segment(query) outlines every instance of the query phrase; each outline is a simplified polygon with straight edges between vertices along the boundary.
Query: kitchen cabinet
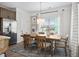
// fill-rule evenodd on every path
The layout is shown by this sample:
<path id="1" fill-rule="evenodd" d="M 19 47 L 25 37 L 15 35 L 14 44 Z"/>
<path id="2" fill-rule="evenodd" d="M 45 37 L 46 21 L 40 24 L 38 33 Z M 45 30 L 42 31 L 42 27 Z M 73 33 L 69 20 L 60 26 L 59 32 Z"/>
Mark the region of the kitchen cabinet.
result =
<path id="1" fill-rule="evenodd" d="M 1 8 L 0 9 L 0 17 L 3 18 L 7 18 L 6 14 L 7 14 L 5 9 Z"/>
<path id="2" fill-rule="evenodd" d="M 3 30 L 3 22 L 1 17 L 0 19 L 0 34 L 2 34 Z"/>
<path id="3" fill-rule="evenodd" d="M 5 8 L 0 7 L 0 35 L 9 36 L 10 38 L 9 42 L 11 42 L 8 44 L 12 45 L 17 43 L 17 39 L 16 26 L 15 28 L 16 24 L 16 12 L 14 11 L 9 10 Z M 10 24 L 11 24 L 11 25 L 10 26 Z M 4 25 L 5 25 L 5 26 L 4 27 Z"/>
<path id="4" fill-rule="evenodd" d="M 16 12 L 14 11 L 9 10 L 5 8 L 0 7 L 0 18 L 4 18 L 16 20 Z"/>

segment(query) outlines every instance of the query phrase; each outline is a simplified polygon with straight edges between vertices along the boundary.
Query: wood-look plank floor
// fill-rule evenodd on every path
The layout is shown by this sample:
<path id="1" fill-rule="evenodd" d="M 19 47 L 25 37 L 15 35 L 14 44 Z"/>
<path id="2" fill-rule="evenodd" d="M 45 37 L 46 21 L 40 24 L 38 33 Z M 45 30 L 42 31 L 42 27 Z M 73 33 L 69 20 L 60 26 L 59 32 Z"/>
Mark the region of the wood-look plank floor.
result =
<path id="1" fill-rule="evenodd" d="M 24 50 L 23 42 L 10 46 L 10 48 L 8 50 L 6 54 L 7 54 L 7 57 L 36 57 L 37 54 L 36 54 L 36 50 L 32 52 L 30 52 L 30 50 L 28 49 L 27 50 Z M 53 57 L 66 57 L 64 56 L 65 53 L 64 53 L 64 49 L 60 49 L 60 50 L 56 51 L 56 54 Z M 20 52 L 16 52 L 20 50 Z M 47 56 L 47 57 L 51 57 L 51 56 Z M 41 56 L 38 56 L 38 57 L 41 57 Z M 32 54 L 31 56 L 30 54 Z M 44 57 L 43 55 L 42 57 Z M 13 49 L 14 49 L 14 50 Z M 15 51 L 16 50 L 16 51 Z M 34 53 L 34 54 L 33 54 Z"/>
<path id="2" fill-rule="evenodd" d="M 12 47 L 16 47 L 17 46 L 23 48 L 23 43 L 18 43 L 20 44 L 11 45 L 9 48 L 9 49 L 6 54 L 7 54 L 7 57 L 24 57 L 24 56 L 18 53 L 14 52 L 10 50 Z"/>

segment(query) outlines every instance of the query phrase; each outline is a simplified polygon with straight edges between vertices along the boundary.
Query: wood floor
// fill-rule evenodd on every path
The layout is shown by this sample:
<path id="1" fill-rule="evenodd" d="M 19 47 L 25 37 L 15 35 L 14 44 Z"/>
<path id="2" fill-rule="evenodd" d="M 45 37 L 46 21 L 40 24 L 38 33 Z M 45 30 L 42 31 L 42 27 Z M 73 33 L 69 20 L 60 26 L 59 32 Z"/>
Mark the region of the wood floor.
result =
<path id="1" fill-rule="evenodd" d="M 15 45 L 11 45 L 9 48 L 9 49 L 6 54 L 7 54 L 7 57 L 26 57 L 18 53 L 11 51 L 11 47 L 12 48 L 17 46 L 23 48 L 23 43 L 22 42 L 20 43 Z"/>
<path id="2" fill-rule="evenodd" d="M 7 52 L 6 55 L 7 53 L 7 57 L 44 57 L 44 53 L 43 56 L 41 52 L 41 55 L 38 55 L 37 52 L 39 51 L 33 50 L 32 53 L 30 49 L 25 49 L 27 50 L 24 49 L 23 42 L 22 42 L 20 43 L 19 43 L 15 45 L 10 46 L 10 47 Z M 59 49 L 55 52 L 57 53 L 53 56 L 52 57 L 65 57 L 64 53 L 65 55 L 64 50 L 65 49 Z M 51 55 L 49 54 L 48 53 L 47 57 L 51 57 Z"/>

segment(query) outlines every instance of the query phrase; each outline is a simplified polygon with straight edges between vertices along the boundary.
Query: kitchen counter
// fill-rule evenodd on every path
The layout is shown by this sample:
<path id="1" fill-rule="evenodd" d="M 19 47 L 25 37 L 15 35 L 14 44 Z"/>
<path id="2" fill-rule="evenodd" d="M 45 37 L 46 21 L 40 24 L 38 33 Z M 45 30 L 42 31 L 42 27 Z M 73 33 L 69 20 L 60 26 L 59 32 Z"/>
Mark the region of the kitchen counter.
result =
<path id="1" fill-rule="evenodd" d="M 10 37 L 9 44 L 9 45 L 13 45 L 17 43 L 17 33 L 12 32 L 8 33 L 3 33 L 2 36 L 6 37 L 4 36 L 9 37 Z"/>

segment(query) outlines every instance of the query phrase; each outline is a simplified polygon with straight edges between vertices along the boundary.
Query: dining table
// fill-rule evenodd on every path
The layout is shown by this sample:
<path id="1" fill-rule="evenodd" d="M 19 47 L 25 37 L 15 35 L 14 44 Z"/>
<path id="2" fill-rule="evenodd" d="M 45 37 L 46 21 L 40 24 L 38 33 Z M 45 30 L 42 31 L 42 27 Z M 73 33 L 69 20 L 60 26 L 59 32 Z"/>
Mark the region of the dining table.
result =
<path id="1" fill-rule="evenodd" d="M 36 38 L 36 36 L 45 36 L 46 37 L 46 41 L 49 41 L 51 44 L 51 52 L 54 52 L 52 53 L 50 54 L 53 56 L 55 52 L 54 49 L 55 51 L 55 43 L 54 45 L 55 41 L 59 41 L 62 40 L 62 36 L 57 34 L 52 35 L 40 34 L 31 34 L 31 36 L 30 34 L 31 38 Z"/>
<path id="2" fill-rule="evenodd" d="M 43 34 L 32 34 L 30 35 L 32 38 L 36 38 L 36 36 L 45 36 L 46 38 L 46 40 L 61 40 L 62 36 L 57 34 L 53 35 L 49 35 Z"/>
<path id="3" fill-rule="evenodd" d="M 40 34 L 34 33 L 33 35 L 31 32 L 30 37 L 34 39 L 33 40 L 37 37 L 35 36 L 45 36 L 47 41 L 50 41 L 51 43 L 51 52 L 54 52 L 50 55 L 54 55 L 55 51 L 54 53 L 55 46 L 54 42 L 57 41 L 58 41 L 62 40 L 62 36 L 57 34 L 52 35 Z M 23 36 L 22 34 L 21 36 Z"/>

